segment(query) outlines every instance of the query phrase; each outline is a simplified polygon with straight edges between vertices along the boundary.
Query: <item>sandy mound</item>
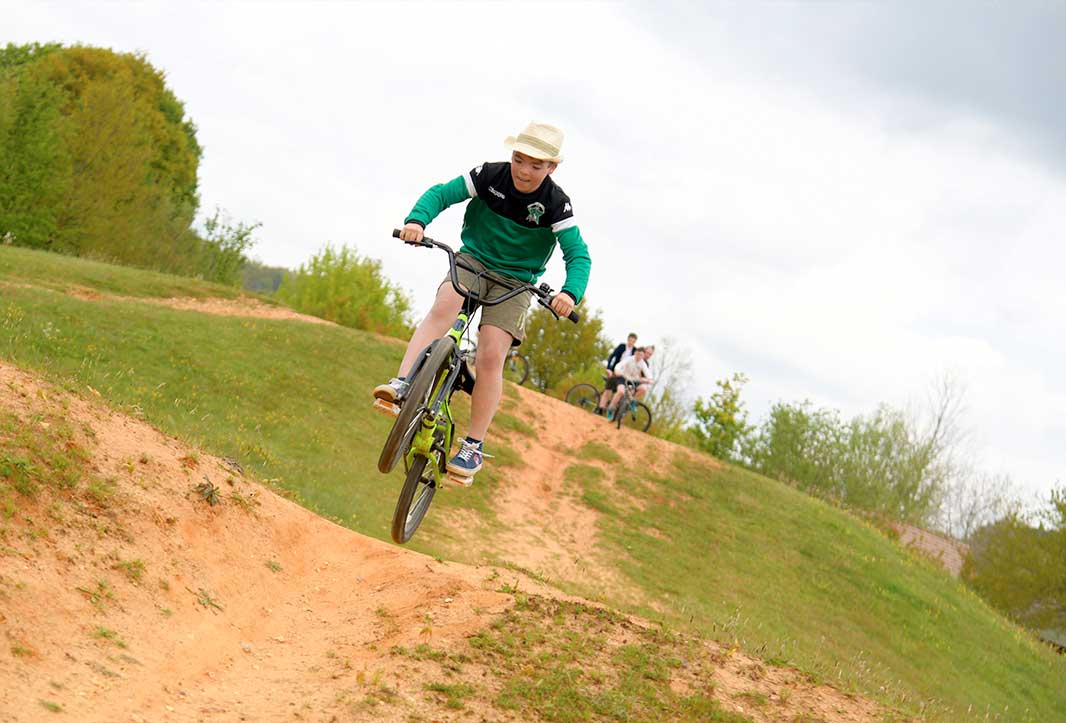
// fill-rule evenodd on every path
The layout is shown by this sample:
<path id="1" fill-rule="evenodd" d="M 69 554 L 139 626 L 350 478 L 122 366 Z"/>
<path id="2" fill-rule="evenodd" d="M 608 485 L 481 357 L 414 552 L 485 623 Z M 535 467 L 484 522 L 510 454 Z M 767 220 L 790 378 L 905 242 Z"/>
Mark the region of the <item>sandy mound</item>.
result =
<path id="1" fill-rule="evenodd" d="M 4 721 L 51 720 L 57 710 L 76 721 L 342 721 L 519 721 L 533 719 L 496 705 L 503 684 L 467 638 L 513 614 L 517 599 L 564 600 L 563 596 L 513 571 L 446 563 L 354 533 L 322 519 L 244 476 L 235 462 L 206 455 L 98 403 L 67 395 L 14 368 L 0 363 L 0 434 L 51 435 L 55 465 L 79 469 L 73 488 L 43 486 L 32 495 L 9 495 L 0 532 L 0 623 L 8 648 L 0 654 L 0 709 Z M 501 501 L 501 516 L 541 540 L 562 539 L 547 555 L 528 542 L 509 556 L 539 566 L 583 564 L 573 550 L 592 543 L 596 523 L 562 494 L 553 456 L 590 441 L 618 439 L 613 427 L 587 425 L 587 415 L 524 391 L 538 431 L 519 484 Z M 704 692 L 756 721 L 793 720 L 802 714 L 826 721 L 874 721 L 882 718 L 875 704 L 814 685 L 796 672 L 771 668 L 737 650 L 696 641 L 701 667 L 692 665 L 671 679 L 671 687 Z M 619 647 L 650 627 L 640 620 L 616 617 L 605 629 L 604 675 L 618 675 L 611 662 Z M 426 686 L 445 680 L 477 683 L 477 692 L 458 705 Z M 635 434 L 621 452 L 637 463 L 657 441 Z M 587 622 L 559 623 L 555 617 L 541 621 L 552 629 L 569 623 L 580 636 Z M 550 524 L 539 515 L 555 511 Z"/>
<path id="2" fill-rule="evenodd" d="M 391 645 L 448 644 L 483 626 L 510 603 L 511 596 L 492 591 L 491 570 L 448 564 L 362 536 L 335 525 L 245 479 L 226 461 L 196 452 L 138 422 L 74 398 L 66 398 L 12 367 L 0 365 L 0 409 L 14 410 L 27 425 L 58 412 L 76 424 L 78 443 L 91 451 L 93 477 L 115 484 L 106 503 L 93 504 L 39 492 L 35 503 L 19 510 L 6 530 L 0 565 L 0 620 L 13 654 L 0 656 L 0 708 L 16 720 L 35 720 L 47 714 L 40 701 L 54 701 L 78 721 L 153 720 L 277 720 L 298 709 L 333 710 L 339 689 L 358 688 L 357 677 L 389 679 Z M 212 507 L 194 487 L 210 480 L 222 503 Z"/>

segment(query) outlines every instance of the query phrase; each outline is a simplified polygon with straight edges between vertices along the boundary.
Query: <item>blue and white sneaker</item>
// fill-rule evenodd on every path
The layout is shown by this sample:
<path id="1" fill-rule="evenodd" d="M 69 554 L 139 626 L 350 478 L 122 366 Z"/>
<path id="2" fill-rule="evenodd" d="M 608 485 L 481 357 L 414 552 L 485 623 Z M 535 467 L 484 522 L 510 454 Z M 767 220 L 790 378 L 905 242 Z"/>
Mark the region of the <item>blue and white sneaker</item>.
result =
<path id="1" fill-rule="evenodd" d="M 482 442 L 473 442 L 464 439 L 459 452 L 446 464 L 446 470 L 456 482 L 468 487 L 472 482 L 473 475 L 477 473 L 482 467 L 484 455 Z"/>
<path id="2" fill-rule="evenodd" d="M 401 399 L 407 391 L 408 385 L 407 381 L 398 377 L 390 380 L 388 383 L 379 385 L 373 390 L 374 402 L 374 408 L 384 413 L 394 417 L 398 415 L 399 407 L 397 400 Z"/>

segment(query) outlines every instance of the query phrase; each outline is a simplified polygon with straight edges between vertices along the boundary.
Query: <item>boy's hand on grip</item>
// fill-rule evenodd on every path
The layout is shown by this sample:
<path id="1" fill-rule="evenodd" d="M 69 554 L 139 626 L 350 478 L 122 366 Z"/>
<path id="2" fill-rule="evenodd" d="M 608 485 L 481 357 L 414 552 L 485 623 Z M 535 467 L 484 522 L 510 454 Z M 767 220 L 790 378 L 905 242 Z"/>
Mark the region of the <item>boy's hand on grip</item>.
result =
<path id="1" fill-rule="evenodd" d="M 565 318 L 569 316 L 576 306 L 569 295 L 564 293 L 558 293 L 552 300 L 550 305 L 553 311 L 561 317 Z"/>
<path id="2" fill-rule="evenodd" d="M 424 237 L 424 230 L 418 223 L 410 222 L 405 224 L 400 233 L 400 239 L 406 242 L 421 242 Z"/>

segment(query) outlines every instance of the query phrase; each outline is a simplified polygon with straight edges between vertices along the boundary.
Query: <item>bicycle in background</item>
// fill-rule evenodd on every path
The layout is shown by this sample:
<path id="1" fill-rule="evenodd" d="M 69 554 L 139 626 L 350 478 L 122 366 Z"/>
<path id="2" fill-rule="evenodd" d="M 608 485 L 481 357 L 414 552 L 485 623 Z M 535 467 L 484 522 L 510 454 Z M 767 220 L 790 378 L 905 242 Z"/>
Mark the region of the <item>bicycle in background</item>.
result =
<path id="1" fill-rule="evenodd" d="M 649 407 L 641 401 L 637 400 L 634 394 L 637 383 L 626 381 L 623 396 L 614 409 L 611 419 L 619 429 L 624 426 L 640 431 L 645 432 L 649 429 L 652 421 L 652 415 Z M 592 384 L 580 383 L 570 388 L 565 397 L 566 402 L 592 413 L 597 407 L 603 391 Z M 605 383 L 608 378 L 604 377 Z"/>

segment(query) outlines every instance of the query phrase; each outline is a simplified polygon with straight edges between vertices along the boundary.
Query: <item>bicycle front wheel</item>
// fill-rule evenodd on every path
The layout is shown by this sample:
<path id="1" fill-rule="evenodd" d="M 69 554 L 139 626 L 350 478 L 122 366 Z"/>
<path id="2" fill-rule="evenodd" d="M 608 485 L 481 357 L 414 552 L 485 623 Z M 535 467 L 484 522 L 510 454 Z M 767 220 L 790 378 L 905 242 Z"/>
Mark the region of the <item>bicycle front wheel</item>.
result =
<path id="1" fill-rule="evenodd" d="M 568 391 L 565 397 L 566 403 L 573 405 L 591 412 L 597 407 L 599 400 L 600 392 L 597 388 L 590 384 L 582 383 L 574 386 Z"/>
<path id="2" fill-rule="evenodd" d="M 528 379 L 530 368 L 528 360 L 523 356 L 519 354 L 514 354 L 508 356 L 504 364 L 503 377 L 508 380 L 518 385 L 522 385 Z"/>
<path id="3" fill-rule="evenodd" d="M 449 368 L 456 345 L 451 339 L 444 338 L 434 341 L 428 348 L 421 367 L 411 382 L 407 397 L 403 404 L 380 454 L 378 464 L 379 471 L 386 473 L 390 472 L 405 454 L 421 422 L 423 414 L 431 402 L 434 392 Z"/>
<path id="4" fill-rule="evenodd" d="M 627 408 L 623 407 L 624 413 L 618 411 L 618 417 L 619 429 L 623 426 L 643 432 L 647 431 L 651 424 L 652 418 L 649 407 L 642 402 L 633 401 Z"/>
<path id="5" fill-rule="evenodd" d="M 391 534 L 393 540 L 400 545 L 409 541 L 424 518 L 436 491 L 434 468 L 431 460 L 419 454 L 415 456 L 408 472 L 393 515 Z"/>

